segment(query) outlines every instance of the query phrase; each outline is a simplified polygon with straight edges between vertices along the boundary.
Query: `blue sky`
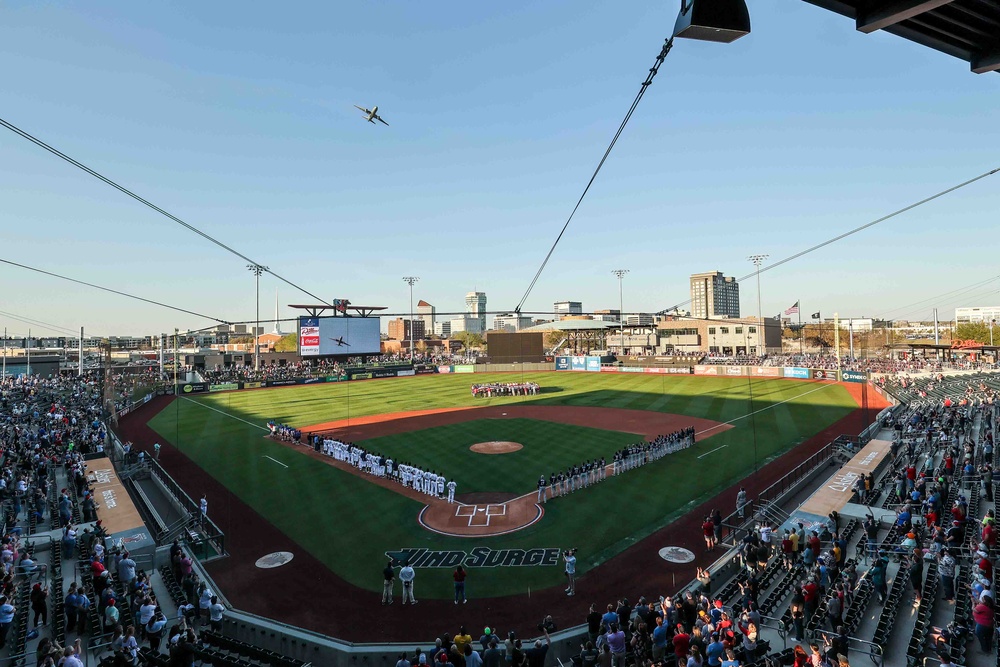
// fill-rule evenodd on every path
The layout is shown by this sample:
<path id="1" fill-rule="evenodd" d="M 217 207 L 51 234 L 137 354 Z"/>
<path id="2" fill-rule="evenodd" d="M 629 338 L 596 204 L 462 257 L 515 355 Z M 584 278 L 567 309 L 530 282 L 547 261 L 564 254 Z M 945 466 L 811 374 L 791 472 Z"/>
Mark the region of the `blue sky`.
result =
<path id="1" fill-rule="evenodd" d="M 445 311 L 461 310 L 467 290 L 487 291 L 491 311 L 515 307 L 673 26 L 677 4 L 546 0 L 533 3 L 404 2 L 259 4 L 249 3 L 4 3 L 0 8 L 0 55 L 5 63 L 0 115 L 324 298 L 409 309 L 405 274 L 422 277 L 413 293 Z M 968 64 L 887 34 L 862 35 L 844 18 L 798 1 L 753 3 L 753 33 L 729 46 L 678 41 L 524 308 L 549 311 L 554 300 L 583 300 L 585 310 L 618 307 L 618 286 L 611 269 L 626 268 L 625 310 L 654 311 L 687 300 L 689 273 L 717 269 L 738 277 L 752 271 L 746 255 L 765 252 L 778 259 L 999 165 L 996 113 L 1000 76 L 969 74 Z M 0 129 L 0 256 L 234 321 L 254 318 L 253 280 L 244 263 L 12 134 Z M 771 315 L 800 299 L 805 313 L 928 318 L 936 305 L 946 320 L 955 305 L 996 305 L 1000 280 L 953 299 L 900 307 L 995 275 L 998 175 L 762 276 L 763 311 Z M 203 320 L 0 265 L 0 310 L 94 333 L 144 334 L 211 324 Z M 283 304 L 313 301 L 266 275 L 261 281 L 262 313 L 271 316 L 276 286 Z M 366 125 L 352 105 L 378 105 L 391 127 Z M 751 280 L 741 289 L 745 314 L 756 311 L 756 291 Z M 0 316 L 0 324 L 21 333 L 28 325 Z"/>

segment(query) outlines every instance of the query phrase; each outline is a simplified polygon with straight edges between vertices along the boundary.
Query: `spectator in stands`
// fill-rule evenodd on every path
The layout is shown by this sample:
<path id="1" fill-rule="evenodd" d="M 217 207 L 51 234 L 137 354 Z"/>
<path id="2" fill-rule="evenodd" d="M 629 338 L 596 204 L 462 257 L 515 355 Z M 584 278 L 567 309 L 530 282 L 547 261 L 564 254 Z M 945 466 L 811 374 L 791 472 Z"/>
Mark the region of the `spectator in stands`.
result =
<path id="1" fill-rule="evenodd" d="M 161 609 L 157 608 L 153 616 L 145 626 L 145 634 L 149 644 L 150 648 L 154 653 L 158 653 L 161 640 L 164 629 L 167 623 L 167 620 Z"/>
<path id="2" fill-rule="evenodd" d="M 221 633 L 225 608 L 219 601 L 218 596 L 213 596 L 211 600 L 210 613 L 210 626 L 213 631 Z"/>
<path id="3" fill-rule="evenodd" d="M 15 606 L 9 602 L 7 596 L 0 596 L 0 650 L 6 646 L 6 640 L 16 612 Z"/>
<path id="4" fill-rule="evenodd" d="M 994 632 L 994 602 L 991 596 L 981 596 L 978 601 L 974 600 L 972 614 L 975 625 L 975 634 L 980 644 L 981 649 L 986 653 L 990 653 L 992 649 L 992 644 Z"/>
<path id="5" fill-rule="evenodd" d="M 48 586 L 43 587 L 41 583 L 35 583 L 32 588 L 30 596 L 30 601 L 33 614 L 33 627 L 38 628 L 40 618 L 42 625 L 47 625 L 48 619 L 47 601 L 49 594 L 49 590 Z"/>

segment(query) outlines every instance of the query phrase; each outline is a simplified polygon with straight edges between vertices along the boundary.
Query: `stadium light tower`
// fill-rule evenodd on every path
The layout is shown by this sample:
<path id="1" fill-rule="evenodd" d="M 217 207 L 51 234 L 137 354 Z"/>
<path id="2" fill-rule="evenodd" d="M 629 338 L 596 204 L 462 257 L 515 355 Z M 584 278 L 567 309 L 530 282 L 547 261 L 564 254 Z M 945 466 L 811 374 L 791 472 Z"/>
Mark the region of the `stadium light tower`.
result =
<path id="1" fill-rule="evenodd" d="M 620 294 L 620 310 L 619 314 L 620 326 L 620 334 L 621 356 L 624 356 L 624 322 L 623 299 L 623 279 L 625 275 L 629 273 L 629 269 L 618 269 L 611 272 L 619 279 Z"/>
<path id="2" fill-rule="evenodd" d="M 414 322 L 413 299 L 413 286 L 419 279 L 419 277 L 413 276 L 407 276 L 402 279 L 409 285 L 410 299 L 410 319 L 409 324 L 410 352 L 410 361 L 413 362 L 414 350 Z"/>
<path id="3" fill-rule="evenodd" d="M 756 267 L 757 298 L 758 309 L 757 310 L 758 322 L 757 357 L 763 356 L 761 353 L 762 348 L 761 339 L 765 333 L 765 329 L 761 314 L 760 272 L 760 265 L 770 256 L 766 254 L 756 254 L 748 257 L 748 261 L 751 261 Z"/>
<path id="4" fill-rule="evenodd" d="M 256 319 L 253 332 L 254 340 L 254 363 L 255 371 L 259 371 L 260 358 L 259 353 L 259 344 L 258 331 L 260 327 L 259 296 L 259 277 L 263 272 L 268 271 L 268 267 L 257 264 L 249 264 L 246 268 L 255 275 L 256 299 Z"/>

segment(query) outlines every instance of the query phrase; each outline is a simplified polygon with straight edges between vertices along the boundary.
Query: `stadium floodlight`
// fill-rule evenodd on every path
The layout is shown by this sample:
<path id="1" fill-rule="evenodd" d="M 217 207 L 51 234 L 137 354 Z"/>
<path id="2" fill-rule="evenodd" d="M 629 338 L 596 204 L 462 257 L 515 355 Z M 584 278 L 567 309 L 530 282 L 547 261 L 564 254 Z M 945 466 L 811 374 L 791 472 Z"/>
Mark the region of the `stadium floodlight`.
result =
<path id="1" fill-rule="evenodd" d="M 256 303 L 256 319 L 253 332 L 254 344 L 254 365 L 255 371 L 259 371 L 260 361 L 258 332 L 260 328 L 259 293 L 259 279 L 261 274 L 268 271 L 268 267 L 257 264 L 248 264 L 246 268 L 255 275 Z"/>
<path id="2" fill-rule="evenodd" d="M 410 358 L 411 364 L 413 363 L 414 351 L 414 322 L 413 299 L 413 286 L 419 279 L 419 277 L 413 276 L 407 276 L 402 279 L 409 285 L 410 299 L 410 315 L 409 328 L 410 350 Z"/>
<path id="3" fill-rule="evenodd" d="M 730 43 L 750 33 L 751 29 L 749 13 L 744 0 L 681 0 L 681 9 L 674 27 L 674 37 L 722 43 Z"/>
<path id="4" fill-rule="evenodd" d="M 618 269 L 611 272 L 619 279 L 620 294 L 620 309 L 619 309 L 621 356 L 625 357 L 624 334 L 624 322 L 623 299 L 623 279 L 625 275 L 629 273 L 629 269 Z"/>
<path id="5" fill-rule="evenodd" d="M 763 347 L 761 343 L 762 337 L 765 333 L 764 323 L 761 314 L 760 268 L 761 264 L 770 256 L 766 254 L 756 254 L 748 257 L 748 261 L 750 261 L 756 266 L 757 302 L 758 307 L 757 320 L 757 349 L 756 356 L 759 357 L 763 356 L 761 351 Z"/>

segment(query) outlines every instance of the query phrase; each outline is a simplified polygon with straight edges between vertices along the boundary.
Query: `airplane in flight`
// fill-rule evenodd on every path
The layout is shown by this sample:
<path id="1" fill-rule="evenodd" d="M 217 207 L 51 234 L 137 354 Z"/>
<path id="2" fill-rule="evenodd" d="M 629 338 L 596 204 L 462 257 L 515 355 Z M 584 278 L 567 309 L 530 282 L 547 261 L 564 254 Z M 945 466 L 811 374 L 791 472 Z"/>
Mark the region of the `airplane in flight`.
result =
<path id="1" fill-rule="evenodd" d="M 371 123 L 374 124 L 376 120 L 388 126 L 389 124 L 385 121 L 377 114 L 378 106 L 374 106 L 371 110 L 357 105 L 353 105 L 358 109 L 362 111 L 366 116 L 366 120 Z"/>
<path id="2" fill-rule="evenodd" d="M 346 346 L 350 346 L 351 345 L 345 342 L 343 337 L 339 337 L 341 338 L 328 338 L 331 340 L 337 343 L 338 347 Z"/>

